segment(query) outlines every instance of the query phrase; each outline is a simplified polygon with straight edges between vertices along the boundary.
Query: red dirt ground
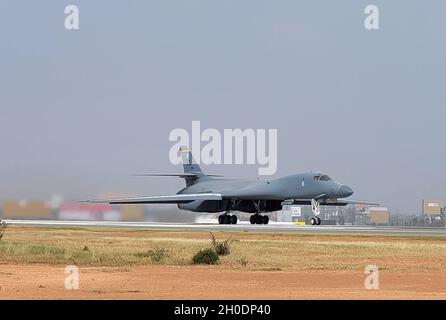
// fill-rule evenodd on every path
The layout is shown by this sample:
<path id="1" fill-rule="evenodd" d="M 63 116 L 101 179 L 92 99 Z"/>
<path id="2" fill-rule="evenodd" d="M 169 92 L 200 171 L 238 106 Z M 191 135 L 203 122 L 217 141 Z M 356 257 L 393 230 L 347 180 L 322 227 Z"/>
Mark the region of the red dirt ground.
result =
<path id="1" fill-rule="evenodd" d="M 439 272 L 418 274 L 414 273 L 388 274 L 384 271 L 380 272 L 380 290 L 368 290 L 364 288 L 365 274 L 342 271 L 331 272 L 321 271 L 235 271 L 226 269 L 220 266 L 192 266 L 188 267 L 164 266 L 143 266 L 127 268 L 81 268 L 79 278 L 79 290 L 65 290 L 65 277 L 64 268 L 51 266 L 39 265 L 26 266 L 20 265 L 2 264 L 0 268 L 0 299 L 446 299 L 446 273 Z"/>

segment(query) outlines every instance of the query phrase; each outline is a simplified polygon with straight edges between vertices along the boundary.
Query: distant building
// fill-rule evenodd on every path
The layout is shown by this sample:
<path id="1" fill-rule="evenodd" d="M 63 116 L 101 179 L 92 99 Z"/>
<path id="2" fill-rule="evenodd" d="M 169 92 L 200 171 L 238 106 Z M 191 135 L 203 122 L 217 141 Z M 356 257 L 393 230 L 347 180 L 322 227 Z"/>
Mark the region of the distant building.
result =
<path id="1" fill-rule="evenodd" d="M 285 205 L 281 211 L 277 211 L 277 222 L 289 222 L 310 224 L 310 219 L 314 216 L 311 210 L 311 206 L 305 206 Z M 328 224 L 335 225 L 342 222 L 342 211 L 339 207 L 331 206 L 321 206 L 319 216 L 322 220 L 322 224 Z"/>
<path id="2" fill-rule="evenodd" d="M 432 215 L 439 216 L 441 213 L 442 208 L 444 207 L 444 203 L 440 200 L 433 200 L 423 199 L 422 202 L 422 214 L 431 216 Z"/>
<path id="3" fill-rule="evenodd" d="M 53 217 L 51 208 L 43 201 L 7 200 L 3 203 L 2 210 L 4 219 L 52 219 Z"/>
<path id="4" fill-rule="evenodd" d="M 305 219 L 302 215 L 302 208 L 299 206 L 289 205 L 285 205 L 281 211 L 277 211 L 277 221 L 280 222 L 303 222 L 306 220 Z"/>
<path id="5" fill-rule="evenodd" d="M 422 202 L 422 217 L 423 225 L 436 226 L 444 226 L 444 218 L 442 215 L 442 211 L 444 207 L 444 205 L 443 201 L 439 200 L 427 199 L 423 199 Z"/>
<path id="6" fill-rule="evenodd" d="M 367 218 L 367 224 L 380 225 L 388 225 L 390 221 L 390 214 L 388 208 L 384 207 L 370 207 L 369 209 L 368 207 Z"/>
<path id="7" fill-rule="evenodd" d="M 114 205 L 113 207 L 120 211 L 120 221 L 145 221 L 145 209 L 143 205 L 132 204 L 134 205 L 122 205 L 118 206 Z M 99 195 L 99 199 L 107 199 L 120 198 L 133 197 L 137 195 L 129 193 L 116 192 L 114 193 L 103 193 Z"/>
<path id="8" fill-rule="evenodd" d="M 121 205 L 120 208 L 121 221 L 144 221 L 145 219 L 145 211 L 143 206 L 139 205 Z"/>
<path id="9" fill-rule="evenodd" d="M 110 205 L 106 204 L 100 204 L 78 203 L 65 203 L 60 206 L 58 215 L 58 219 L 65 220 L 109 220 L 116 221 L 120 220 L 121 216 L 119 211 L 115 209 Z"/>

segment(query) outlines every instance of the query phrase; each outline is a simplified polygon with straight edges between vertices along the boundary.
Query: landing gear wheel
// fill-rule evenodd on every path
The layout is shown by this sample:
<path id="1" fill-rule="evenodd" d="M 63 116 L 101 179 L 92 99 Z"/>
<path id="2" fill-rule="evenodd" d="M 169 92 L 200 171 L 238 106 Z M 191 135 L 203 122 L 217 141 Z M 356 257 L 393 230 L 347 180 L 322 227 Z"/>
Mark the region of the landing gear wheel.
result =
<path id="1" fill-rule="evenodd" d="M 227 215 L 224 215 L 224 224 L 231 224 L 232 221 L 231 216 Z"/>
<path id="2" fill-rule="evenodd" d="M 218 218 L 218 223 L 220 224 L 224 224 L 224 216 L 223 215 L 219 215 Z"/>
<path id="3" fill-rule="evenodd" d="M 250 216 L 250 223 L 253 224 L 268 224 L 269 222 L 269 218 L 268 216 L 264 216 L 259 214 L 254 214 Z"/>
<path id="4" fill-rule="evenodd" d="M 260 215 L 256 215 L 256 224 L 263 224 L 263 216 Z"/>
<path id="5" fill-rule="evenodd" d="M 231 223 L 233 224 L 237 224 L 238 220 L 237 216 L 235 215 L 230 216 L 231 218 Z"/>
<path id="6" fill-rule="evenodd" d="M 317 220 L 314 216 L 312 219 L 311 217 L 310 224 L 313 225 L 317 225 Z"/>
<path id="7" fill-rule="evenodd" d="M 316 221 L 317 219 L 316 224 L 316 225 L 320 225 L 321 223 L 321 219 L 318 217 L 316 217 Z"/>

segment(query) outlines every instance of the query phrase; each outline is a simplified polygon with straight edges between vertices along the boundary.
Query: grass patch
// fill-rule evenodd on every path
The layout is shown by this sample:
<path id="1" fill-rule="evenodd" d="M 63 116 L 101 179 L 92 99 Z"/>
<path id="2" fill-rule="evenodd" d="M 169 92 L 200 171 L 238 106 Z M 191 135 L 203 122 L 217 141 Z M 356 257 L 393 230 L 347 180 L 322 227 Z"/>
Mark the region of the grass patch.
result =
<path id="1" fill-rule="evenodd" d="M 314 270 L 363 272 L 366 265 L 373 264 L 384 270 L 391 272 L 420 272 L 441 271 L 446 269 L 446 241 L 435 238 L 419 239 L 411 237 L 349 236 L 286 234 L 250 233 L 238 232 L 230 233 L 222 232 L 221 237 L 230 240 L 230 255 L 222 255 L 219 260 L 220 267 L 229 269 L 242 267 L 245 271 L 276 270 L 289 271 Z M 12 264 L 44 264 L 61 266 L 72 265 L 83 267 L 125 268 L 141 265 L 151 265 L 190 266 L 194 255 L 201 249 L 209 246 L 209 233 L 193 231 L 158 231 L 111 229 L 53 229 L 9 226 L 7 234 L 0 242 L 0 262 Z"/>
<path id="2" fill-rule="evenodd" d="M 169 257 L 169 250 L 159 247 L 155 247 L 154 249 L 150 249 L 145 252 L 140 253 L 136 253 L 135 256 L 142 258 L 150 258 L 151 262 L 159 263 L 163 261 L 168 257 Z"/>
<path id="3" fill-rule="evenodd" d="M 230 244 L 232 235 L 226 240 L 222 241 L 217 240 L 212 232 L 210 232 L 211 238 L 211 245 L 214 251 L 220 256 L 225 256 L 230 254 L 231 252 Z"/>
<path id="4" fill-rule="evenodd" d="M 193 264 L 205 264 L 214 265 L 219 263 L 219 255 L 213 249 L 209 248 L 205 249 L 203 249 L 198 251 L 193 257 L 192 260 Z"/>
<path id="5" fill-rule="evenodd" d="M 246 258 L 242 256 L 243 257 L 240 257 L 237 261 L 237 263 L 244 267 L 246 267 L 248 264 L 248 262 Z"/>
<path id="6" fill-rule="evenodd" d="M 0 241 L 1 241 L 5 234 L 6 230 L 6 224 L 2 221 L 0 219 Z"/>

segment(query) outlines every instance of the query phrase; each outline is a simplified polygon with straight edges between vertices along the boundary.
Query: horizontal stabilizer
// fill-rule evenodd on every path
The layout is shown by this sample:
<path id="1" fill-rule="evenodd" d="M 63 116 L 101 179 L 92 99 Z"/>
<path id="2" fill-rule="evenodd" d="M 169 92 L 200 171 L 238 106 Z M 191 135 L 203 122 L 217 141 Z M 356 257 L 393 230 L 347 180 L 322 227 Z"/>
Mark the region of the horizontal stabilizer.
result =
<path id="1" fill-rule="evenodd" d="M 221 175 L 213 174 L 208 174 L 190 173 L 170 174 L 160 174 L 156 173 L 156 174 L 147 173 L 144 173 L 140 174 L 134 174 L 131 176 L 135 176 L 154 177 L 178 177 L 183 178 L 192 177 L 205 176 L 218 177 L 222 177 Z"/>
<path id="2" fill-rule="evenodd" d="M 381 204 L 374 202 L 358 200 L 339 199 L 334 202 L 340 205 L 355 204 L 360 204 L 374 206 L 378 206 Z"/>
<path id="3" fill-rule="evenodd" d="M 366 201 L 357 200 L 337 199 L 323 199 L 319 200 L 320 205 L 333 206 L 345 206 L 349 204 L 360 204 L 374 206 L 379 206 L 380 204 L 378 203 Z M 285 200 L 284 204 L 308 205 L 311 205 L 311 199 L 294 199 L 294 200 L 287 202 Z M 318 197 L 316 197 L 316 200 L 320 199 L 322 195 Z"/>

